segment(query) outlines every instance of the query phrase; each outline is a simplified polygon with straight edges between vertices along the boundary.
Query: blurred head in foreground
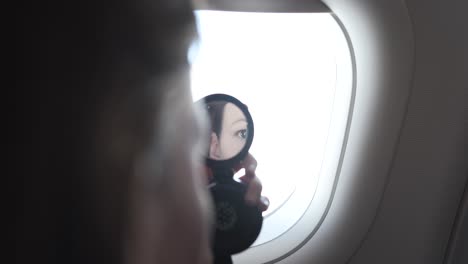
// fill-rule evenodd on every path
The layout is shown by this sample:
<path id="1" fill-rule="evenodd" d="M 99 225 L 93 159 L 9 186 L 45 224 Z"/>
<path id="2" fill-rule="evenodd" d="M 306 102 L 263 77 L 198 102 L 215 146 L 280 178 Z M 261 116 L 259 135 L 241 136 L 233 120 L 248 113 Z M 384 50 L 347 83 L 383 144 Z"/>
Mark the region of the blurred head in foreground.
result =
<path id="1" fill-rule="evenodd" d="M 199 155 L 207 143 L 198 141 L 203 139 L 206 127 L 193 108 L 189 85 L 189 66 L 187 60 L 187 51 L 196 34 L 193 12 L 188 1 L 177 0 L 51 1 L 25 1 L 17 7 L 16 87 L 14 100 L 17 113 L 15 131 L 15 167 L 23 176 L 21 187 L 23 194 L 18 200 L 22 205 L 17 222 L 17 257 L 20 263 L 33 260 L 40 263 L 210 263 L 208 199 L 199 172 Z"/>

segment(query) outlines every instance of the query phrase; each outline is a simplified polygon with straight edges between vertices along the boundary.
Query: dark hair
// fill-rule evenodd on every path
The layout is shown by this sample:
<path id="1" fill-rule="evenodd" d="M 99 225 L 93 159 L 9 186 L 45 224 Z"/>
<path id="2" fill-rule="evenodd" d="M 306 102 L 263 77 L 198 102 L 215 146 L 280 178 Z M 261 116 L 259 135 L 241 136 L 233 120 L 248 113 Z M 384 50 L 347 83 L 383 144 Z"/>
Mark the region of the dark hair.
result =
<path id="1" fill-rule="evenodd" d="M 214 101 L 207 103 L 207 109 L 210 121 L 210 122 L 211 131 L 213 132 L 219 137 L 222 131 L 222 124 L 224 112 L 225 105 L 227 104 L 227 101 Z"/>

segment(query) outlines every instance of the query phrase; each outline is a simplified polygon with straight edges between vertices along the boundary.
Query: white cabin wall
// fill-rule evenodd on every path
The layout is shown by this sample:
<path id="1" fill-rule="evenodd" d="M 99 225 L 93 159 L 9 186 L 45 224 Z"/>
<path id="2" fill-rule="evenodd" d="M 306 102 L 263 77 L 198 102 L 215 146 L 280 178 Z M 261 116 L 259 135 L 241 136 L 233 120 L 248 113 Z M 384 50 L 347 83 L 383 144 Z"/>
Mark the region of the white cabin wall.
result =
<path id="1" fill-rule="evenodd" d="M 415 52 L 415 63 L 413 81 L 408 110 L 402 131 L 393 166 L 377 216 L 363 244 L 357 249 L 350 263 L 354 264 L 373 263 L 386 264 L 405 263 L 418 264 L 443 263 L 446 249 L 453 223 L 468 175 L 467 135 L 468 113 L 468 25 L 468 1 L 406 0 L 408 11 L 413 24 Z"/>

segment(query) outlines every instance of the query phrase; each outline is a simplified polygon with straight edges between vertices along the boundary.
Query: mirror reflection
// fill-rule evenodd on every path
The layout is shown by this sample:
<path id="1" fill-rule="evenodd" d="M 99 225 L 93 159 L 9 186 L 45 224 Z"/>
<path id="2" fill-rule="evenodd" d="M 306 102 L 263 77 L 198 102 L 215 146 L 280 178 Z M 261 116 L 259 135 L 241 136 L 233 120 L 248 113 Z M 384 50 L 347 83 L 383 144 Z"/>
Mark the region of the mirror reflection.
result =
<path id="1" fill-rule="evenodd" d="M 232 158 L 242 151 L 242 150 L 246 144 L 248 136 L 248 124 L 247 119 L 241 109 L 231 102 L 225 101 L 212 101 L 207 103 L 207 110 L 211 125 L 211 132 L 209 141 L 208 158 L 215 160 L 227 160 Z"/>

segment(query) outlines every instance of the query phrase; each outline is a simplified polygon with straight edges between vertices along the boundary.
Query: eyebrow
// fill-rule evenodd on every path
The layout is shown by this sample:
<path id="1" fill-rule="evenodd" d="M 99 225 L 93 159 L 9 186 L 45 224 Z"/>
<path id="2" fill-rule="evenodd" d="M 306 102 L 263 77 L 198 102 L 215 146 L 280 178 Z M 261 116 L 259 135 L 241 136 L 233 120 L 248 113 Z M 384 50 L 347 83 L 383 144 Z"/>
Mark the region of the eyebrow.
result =
<path id="1" fill-rule="evenodd" d="M 236 123 L 244 121 L 246 124 L 247 122 L 248 121 L 244 118 L 241 118 L 231 123 L 231 125 L 236 124 Z"/>

